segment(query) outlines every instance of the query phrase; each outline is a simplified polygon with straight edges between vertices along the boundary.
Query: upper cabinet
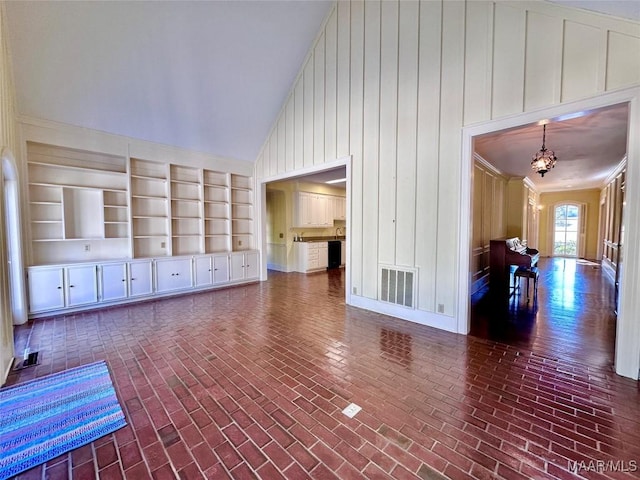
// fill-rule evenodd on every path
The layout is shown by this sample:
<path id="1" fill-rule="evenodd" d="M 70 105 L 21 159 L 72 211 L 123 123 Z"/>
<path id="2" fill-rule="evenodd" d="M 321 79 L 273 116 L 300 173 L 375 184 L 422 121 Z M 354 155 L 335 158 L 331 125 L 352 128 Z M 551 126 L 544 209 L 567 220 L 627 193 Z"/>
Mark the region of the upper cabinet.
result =
<path id="1" fill-rule="evenodd" d="M 343 197 L 305 192 L 295 192 L 294 227 L 324 228 L 333 226 L 334 220 L 342 220 L 346 219 L 346 199 Z"/>

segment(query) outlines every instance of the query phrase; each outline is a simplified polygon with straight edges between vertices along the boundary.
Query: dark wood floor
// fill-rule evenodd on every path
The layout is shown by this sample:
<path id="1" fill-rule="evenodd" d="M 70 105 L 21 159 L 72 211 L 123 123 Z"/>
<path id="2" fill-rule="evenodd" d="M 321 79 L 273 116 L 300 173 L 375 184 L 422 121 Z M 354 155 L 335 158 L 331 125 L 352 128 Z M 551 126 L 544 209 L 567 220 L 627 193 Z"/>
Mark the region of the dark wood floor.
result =
<path id="1" fill-rule="evenodd" d="M 551 358 L 562 358 L 604 368 L 613 368 L 616 322 L 613 283 L 602 271 L 597 264 L 573 259 L 555 258 L 541 258 L 538 266 L 540 274 L 537 300 L 527 303 L 526 279 L 520 280 L 523 289 L 520 294 L 511 296 L 508 303 L 497 301 L 486 288 L 472 298 L 471 319 L 471 335 L 508 344 L 518 348 L 523 348 Z M 532 294 L 533 288 L 532 281 L 530 288 Z"/>
<path id="2" fill-rule="evenodd" d="M 344 271 L 312 275 L 271 273 L 268 282 L 32 322 L 17 329 L 17 341 L 41 352 L 41 364 L 9 376 L 11 384 L 101 359 L 107 360 L 129 426 L 21 475 L 20 479 L 225 479 L 423 479 L 456 479 L 609 478 L 624 479 L 639 478 L 635 464 L 640 458 L 640 393 L 638 383 L 615 376 L 607 365 L 603 347 L 593 348 L 588 358 L 571 359 L 571 352 L 582 353 L 575 330 L 596 332 L 601 319 L 575 313 L 604 301 L 594 283 L 575 280 L 567 267 L 553 261 L 545 272 L 545 283 L 540 288 L 539 315 L 513 320 L 529 326 L 501 330 L 487 317 L 485 332 L 490 339 L 453 334 L 344 305 Z M 341 412 L 352 401 L 363 408 L 352 420 Z M 545 299 L 552 299 L 559 315 L 556 323 Z M 585 286 L 578 289 L 567 288 L 571 283 Z"/>

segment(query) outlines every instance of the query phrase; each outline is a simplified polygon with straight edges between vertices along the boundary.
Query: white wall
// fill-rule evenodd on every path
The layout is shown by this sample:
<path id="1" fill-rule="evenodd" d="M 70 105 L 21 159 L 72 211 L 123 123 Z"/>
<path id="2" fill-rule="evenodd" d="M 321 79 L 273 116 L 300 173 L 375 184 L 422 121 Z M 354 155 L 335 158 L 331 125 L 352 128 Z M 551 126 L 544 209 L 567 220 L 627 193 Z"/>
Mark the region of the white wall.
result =
<path id="1" fill-rule="evenodd" d="M 406 316 L 440 327 L 460 330 L 454 320 L 458 313 L 458 270 L 462 127 L 578 99 L 640 83 L 640 44 L 639 24 L 537 1 L 369 1 L 337 2 L 308 57 L 255 164 L 257 180 L 280 176 L 352 154 L 351 199 L 351 284 L 346 287 L 358 296 L 376 302 L 378 286 L 378 263 L 417 267 L 419 276 L 418 313 Z M 436 314 L 440 305 L 444 314 Z"/>

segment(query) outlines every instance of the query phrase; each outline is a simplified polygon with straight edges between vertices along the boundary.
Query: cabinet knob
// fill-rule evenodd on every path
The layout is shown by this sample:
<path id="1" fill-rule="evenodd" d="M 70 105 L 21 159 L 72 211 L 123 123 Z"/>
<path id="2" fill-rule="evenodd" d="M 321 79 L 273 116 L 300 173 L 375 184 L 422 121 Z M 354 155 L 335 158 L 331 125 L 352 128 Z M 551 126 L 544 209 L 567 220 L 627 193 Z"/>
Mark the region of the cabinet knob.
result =
<path id="1" fill-rule="evenodd" d="M 126 282 L 126 279 L 122 279 L 122 282 Z"/>
<path id="2" fill-rule="evenodd" d="M 132 281 L 136 280 L 137 279 L 132 277 L 131 280 Z"/>
<path id="3" fill-rule="evenodd" d="M 62 287 L 60 286 L 58 286 L 57 289 L 62 289 Z"/>
<path id="4" fill-rule="evenodd" d="M 74 288 L 74 285 L 71 285 L 68 287 L 73 288 Z"/>
<path id="5" fill-rule="evenodd" d="M 177 273 L 174 275 L 178 276 L 181 274 Z"/>

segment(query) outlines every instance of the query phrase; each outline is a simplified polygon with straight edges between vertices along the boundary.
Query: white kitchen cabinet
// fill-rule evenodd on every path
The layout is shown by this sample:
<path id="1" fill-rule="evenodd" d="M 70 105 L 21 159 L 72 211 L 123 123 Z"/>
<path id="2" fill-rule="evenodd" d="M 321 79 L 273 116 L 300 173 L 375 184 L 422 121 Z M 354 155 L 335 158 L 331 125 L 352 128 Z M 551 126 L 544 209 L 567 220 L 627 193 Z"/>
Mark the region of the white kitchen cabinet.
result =
<path id="1" fill-rule="evenodd" d="M 333 202 L 333 213 L 332 220 L 346 220 L 346 198 L 344 197 L 336 196 L 332 198 Z"/>
<path id="2" fill-rule="evenodd" d="M 61 266 L 51 267 L 30 267 L 27 274 L 28 278 L 30 313 L 73 307 L 97 303 L 98 295 L 96 268 L 95 263 L 87 265 L 77 265 L 65 267 Z"/>
<path id="3" fill-rule="evenodd" d="M 64 267 L 30 267 L 27 272 L 29 293 L 29 308 L 30 312 L 37 312 L 63 308 L 65 307 L 64 289 Z"/>
<path id="4" fill-rule="evenodd" d="M 153 266 L 151 258 L 146 260 L 134 261 L 128 263 L 128 276 L 129 296 L 132 297 L 150 295 L 153 293 Z"/>
<path id="5" fill-rule="evenodd" d="M 246 252 L 235 252 L 230 255 L 230 277 L 231 281 L 247 280 L 250 279 L 258 278 L 259 274 L 259 256 L 257 251 L 248 251 Z"/>
<path id="6" fill-rule="evenodd" d="M 295 201 L 295 212 L 294 219 L 295 227 L 322 228 L 334 225 L 333 222 L 332 214 L 330 210 L 330 196 L 305 192 L 296 192 Z"/>
<path id="7" fill-rule="evenodd" d="M 126 299 L 128 295 L 127 284 L 127 268 L 126 263 L 103 264 L 99 269 L 100 281 L 100 301 L 114 301 Z"/>
<path id="8" fill-rule="evenodd" d="M 346 241 L 342 240 L 341 243 L 341 266 L 347 265 L 346 264 Z"/>
<path id="9" fill-rule="evenodd" d="M 192 263 L 191 258 L 169 258 L 165 259 L 156 259 L 156 292 L 161 293 L 177 290 L 191 288 L 192 286 Z"/>
<path id="10" fill-rule="evenodd" d="M 326 269 L 328 266 L 328 242 L 296 242 L 294 244 L 296 260 L 296 271 L 303 273 L 317 270 Z"/>
<path id="11" fill-rule="evenodd" d="M 194 258 L 194 287 L 201 287 L 211 285 L 213 282 L 213 260 L 211 256 L 200 256 Z"/>

